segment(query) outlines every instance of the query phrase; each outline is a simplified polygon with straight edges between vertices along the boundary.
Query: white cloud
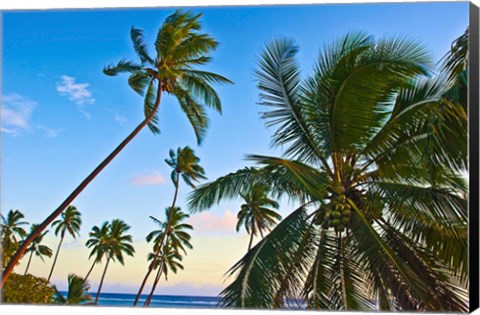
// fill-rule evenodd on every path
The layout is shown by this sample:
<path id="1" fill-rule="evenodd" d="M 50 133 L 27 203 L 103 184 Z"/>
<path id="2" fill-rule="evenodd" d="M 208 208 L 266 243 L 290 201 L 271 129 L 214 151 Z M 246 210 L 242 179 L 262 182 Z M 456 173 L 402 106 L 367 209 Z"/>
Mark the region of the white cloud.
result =
<path id="1" fill-rule="evenodd" d="M 155 171 L 151 171 L 147 174 L 140 174 L 134 175 L 134 176 L 130 181 L 131 184 L 135 186 L 157 185 L 162 185 L 166 184 L 166 182 L 165 178 L 161 175 L 160 171 L 154 170 Z"/>
<path id="2" fill-rule="evenodd" d="M 58 136 L 61 130 L 62 129 L 55 129 L 49 128 L 45 126 L 41 125 L 36 126 L 43 131 L 44 131 L 44 136 L 48 138 L 53 138 Z"/>
<path id="3" fill-rule="evenodd" d="M 199 214 L 194 215 L 189 218 L 189 224 L 194 226 L 195 231 L 200 232 L 214 233 L 221 232 L 235 232 L 236 230 L 237 217 L 232 211 L 228 210 L 223 213 L 219 215 L 215 215 L 210 212 L 203 212 Z"/>
<path id="4" fill-rule="evenodd" d="M 61 95 L 65 96 L 76 104 L 79 110 L 88 118 L 90 118 L 90 114 L 85 111 L 84 107 L 95 103 L 95 99 L 92 94 L 92 92 L 87 88 L 91 85 L 88 83 L 76 83 L 76 78 L 65 75 L 61 76 L 62 82 L 57 83 L 56 90 Z"/>
<path id="5" fill-rule="evenodd" d="M 127 121 L 127 118 L 125 116 L 115 113 L 114 114 L 114 120 L 120 124 L 120 125 L 124 126 Z"/>
<path id="6" fill-rule="evenodd" d="M 20 135 L 27 131 L 31 130 L 30 120 L 34 110 L 38 104 L 36 102 L 16 93 L 6 95 L 2 95 L 0 111 L 1 123 L 1 131 L 7 134 L 14 135 Z"/>

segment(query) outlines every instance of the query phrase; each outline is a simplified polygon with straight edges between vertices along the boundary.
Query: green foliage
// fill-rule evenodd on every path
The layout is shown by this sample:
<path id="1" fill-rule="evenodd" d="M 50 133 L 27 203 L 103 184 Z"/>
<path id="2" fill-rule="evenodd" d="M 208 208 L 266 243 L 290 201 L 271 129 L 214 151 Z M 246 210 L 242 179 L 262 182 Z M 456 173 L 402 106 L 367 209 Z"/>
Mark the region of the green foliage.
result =
<path id="1" fill-rule="evenodd" d="M 54 285 L 55 293 L 53 300 L 53 304 L 66 304 L 70 305 L 81 304 L 85 304 L 90 302 L 94 299 L 87 293 L 90 288 L 90 286 L 87 281 L 80 277 L 71 273 L 68 277 L 68 290 L 66 298 L 57 290 Z"/>
<path id="2" fill-rule="evenodd" d="M 15 273 L 11 273 L 2 290 L 3 297 L 2 298 L 2 303 L 23 304 L 50 304 L 54 295 L 55 289 L 51 287 L 49 283 L 46 279 L 29 275 L 20 275 Z"/>
<path id="3" fill-rule="evenodd" d="M 190 195 L 188 205 L 192 211 L 204 210 L 223 200 L 237 198 L 251 183 L 260 183 L 279 196 L 285 196 L 304 205 L 282 221 L 232 268 L 229 275 L 236 277 L 221 294 L 223 305 L 244 308 L 270 308 L 288 306 L 288 298 L 299 298 L 307 301 L 307 308 L 337 310 L 468 311 L 467 232 L 467 186 L 461 174 L 467 169 L 466 71 L 466 35 L 461 36 L 453 45 L 452 52 L 445 57 L 443 73 L 438 76 L 430 75 L 432 66 L 425 48 L 417 42 L 403 38 L 376 39 L 363 33 L 347 34 L 324 48 L 311 75 L 303 80 L 295 56 L 299 49 L 292 40 L 277 40 L 264 49 L 256 71 L 261 104 L 267 110 L 262 115 L 268 127 L 275 127 L 272 144 L 285 150 L 282 157 L 248 155 L 258 166 L 237 171 L 201 186 Z"/>
<path id="4" fill-rule="evenodd" d="M 27 225 L 28 223 L 24 221 L 20 221 L 25 217 L 19 210 L 10 210 L 5 218 L 2 213 L 0 216 L 1 220 L 0 225 L 1 228 L 0 233 L 0 239 L 2 250 L 2 266 L 5 267 L 8 263 L 19 247 L 19 243 L 22 239 L 26 237 L 26 232 L 22 226 L 23 225 Z"/>
<path id="5" fill-rule="evenodd" d="M 176 97 L 182 110 L 186 115 L 194 130 L 199 144 L 204 139 L 209 122 L 205 107 L 209 107 L 221 113 L 221 103 L 218 95 L 211 84 L 232 83 L 229 79 L 217 74 L 197 69 L 194 67 L 204 65 L 212 59 L 207 54 L 216 49 L 218 42 L 207 34 L 201 32 L 200 14 L 194 14 L 188 11 L 178 10 L 167 18 L 158 32 L 154 45 L 156 53 L 154 57 L 150 56 L 144 39 L 142 30 L 132 27 L 130 34 L 134 49 L 140 60 L 140 65 L 130 61 L 122 60 L 115 65 L 110 65 L 104 68 L 104 74 L 111 76 L 126 72 L 130 74 L 128 82 L 132 89 L 141 95 L 145 95 L 144 104 L 145 119 L 149 119 L 148 126 L 154 134 L 160 133 L 159 122 L 156 111 L 160 100 L 161 93 L 165 92 Z"/>

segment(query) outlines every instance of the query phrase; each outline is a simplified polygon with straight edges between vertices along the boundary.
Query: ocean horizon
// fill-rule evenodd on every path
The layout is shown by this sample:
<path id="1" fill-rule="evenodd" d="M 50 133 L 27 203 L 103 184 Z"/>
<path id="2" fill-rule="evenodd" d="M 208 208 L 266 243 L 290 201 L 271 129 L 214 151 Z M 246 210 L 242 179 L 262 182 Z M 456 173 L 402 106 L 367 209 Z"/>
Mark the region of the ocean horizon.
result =
<path id="1" fill-rule="evenodd" d="M 153 295 L 150 307 L 173 308 L 220 308 L 218 304 L 220 299 L 219 297 L 205 296 L 174 295 L 173 295 Z M 100 293 L 98 304 L 99 306 L 132 307 L 136 297 L 136 294 L 132 293 Z M 142 307 L 149 294 L 142 294 L 138 304 L 136 307 Z M 96 292 L 89 292 L 89 293 L 95 301 L 96 296 Z M 66 292 L 61 291 L 62 295 L 66 296 Z"/>

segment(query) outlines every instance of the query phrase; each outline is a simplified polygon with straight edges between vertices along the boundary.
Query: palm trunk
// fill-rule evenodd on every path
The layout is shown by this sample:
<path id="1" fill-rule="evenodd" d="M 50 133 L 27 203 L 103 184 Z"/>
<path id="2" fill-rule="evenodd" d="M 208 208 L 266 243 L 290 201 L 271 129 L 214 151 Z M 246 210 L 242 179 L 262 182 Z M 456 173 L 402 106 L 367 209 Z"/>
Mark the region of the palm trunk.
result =
<path id="1" fill-rule="evenodd" d="M 87 280 L 89 276 L 93 270 L 95 265 L 96 265 L 96 261 L 95 259 L 91 267 L 84 278 L 83 282 L 85 283 Z"/>
<path id="2" fill-rule="evenodd" d="M 159 281 L 163 270 L 163 265 L 165 262 L 163 261 L 161 265 L 160 264 L 159 269 L 155 278 L 155 280 L 152 286 L 151 291 L 147 299 L 144 304 L 144 306 L 149 306 L 151 301 L 153 297 L 154 292 Z"/>
<path id="3" fill-rule="evenodd" d="M 250 239 L 248 247 L 248 251 L 250 251 L 252 246 L 254 234 L 255 234 L 255 222 L 253 218 L 252 221 L 252 226 Z"/>
<path id="4" fill-rule="evenodd" d="M 29 257 L 29 259 L 25 270 L 24 275 L 27 275 L 28 270 L 32 259 L 33 253 L 33 251 L 32 251 Z"/>
<path id="5" fill-rule="evenodd" d="M 57 250 L 52 266 L 50 273 L 48 277 L 47 281 L 50 281 L 51 277 L 53 273 L 54 268 L 56 264 L 60 249 L 64 238 L 64 234 L 62 234 Z"/>
<path id="6" fill-rule="evenodd" d="M 99 298 L 101 290 L 106 273 L 110 260 L 110 258 L 108 258 L 106 263 L 104 271 L 102 275 L 98 290 L 95 301 L 95 303 L 93 304 L 97 305 L 98 303 Z"/>
<path id="7" fill-rule="evenodd" d="M 155 103 L 153 109 L 149 116 L 136 127 L 114 150 L 111 154 L 86 177 L 81 183 L 60 205 L 57 209 L 53 212 L 28 236 L 12 258 L 3 272 L 2 271 L 0 289 L 2 288 L 8 278 L 9 274 L 11 273 L 31 242 L 59 216 L 64 210 L 87 186 L 124 148 L 151 120 L 155 115 L 159 108 L 162 90 L 160 84 L 159 86 Z"/>
<path id="8" fill-rule="evenodd" d="M 133 307 L 137 305 L 145 285 L 150 275 L 154 268 L 153 267 L 157 261 L 164 242 L 165 241 L 165 237 L 170 226 L 172 217 L 171 213 L 172 213 L 173 209 L 175 206 L 178 194 L 179 188 L 179 180 L 175 185 L 175 190 L 174 197 L 170 211 L 169 221 L 167 223 L 166 230 L 160 242 L 157 250 L 151 264 L 150 264 L 147 272 L 143 280 L 134 302 Z"/>

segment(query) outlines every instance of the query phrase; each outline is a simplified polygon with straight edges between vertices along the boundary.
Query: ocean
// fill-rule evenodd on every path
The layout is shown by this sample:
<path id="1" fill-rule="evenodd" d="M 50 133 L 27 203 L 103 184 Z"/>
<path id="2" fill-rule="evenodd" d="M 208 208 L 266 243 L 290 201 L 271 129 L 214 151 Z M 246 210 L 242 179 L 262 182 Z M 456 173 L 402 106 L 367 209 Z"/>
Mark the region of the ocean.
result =
<path id="1" fill-rule="evenodd" d="M 150 304 L 150 307 L 177 308 L 218 308 L 219 297 L 197 296 L 189 296 L 167 295 L 154 295 Z M 98 305 L 103 306 L 123 306 L 132 307 L 136 294 L 106 293 L 100 293 L 100 296 Z M 137 305 L 142 306 L 148 295 L 142 295 Z M 90 293 L 95 300 L 96 293 Z"/>

